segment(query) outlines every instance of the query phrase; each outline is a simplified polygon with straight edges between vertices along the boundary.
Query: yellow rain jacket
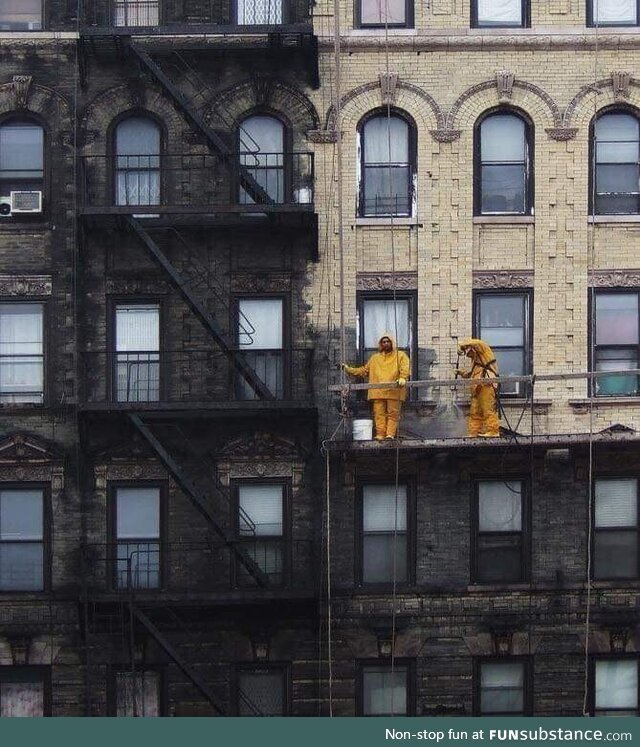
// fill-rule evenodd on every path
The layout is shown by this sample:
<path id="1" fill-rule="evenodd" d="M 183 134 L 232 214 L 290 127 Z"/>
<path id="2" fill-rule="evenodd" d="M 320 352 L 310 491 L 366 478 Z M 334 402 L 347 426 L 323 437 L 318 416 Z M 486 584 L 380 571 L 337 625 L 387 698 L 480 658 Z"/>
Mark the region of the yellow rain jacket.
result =
<path id="1" fill-rule="evenodd" d="M 385 336 L 392 341 L 392 350 L 387 353 L 382 352 L 374 353 L 364 365 L 357 367 L 349 366 L 345 367 L 346 372 L 357 377 L 368 377 L 369 384 L 394 382 L 401 378 L 405 380 L 409 378 L 410 370 L 410 359 L 404 351 L 397 350 L 394 337 L 388 333 L 382 335 L 379 340 L 379 350 L 381 341 Z M 407 389 L 404 385 L 398 388 L 368 389 L 368 400 L 381 399 L 389 399 L 405 401 L 407 396 Z"/>
<path id="2" fill-rule="evenodd" d="M 474 437 L 479 435 L 496 437 L 500 435 L 500 422 L 497 409 L 497 392 L 498 384 L 485 381 L 471 387 L 471 399 L 468 426 L 468 435 Z M 460 341 L 459 350 L 462 354 L 471 349 L 473 353 L 471 369 L 461 374 L 464 378 L 481 379 L 496 379 L 498 375 L 498 365 L 491 347 L 482 340 L 474 338 L 467 338 Z"/>

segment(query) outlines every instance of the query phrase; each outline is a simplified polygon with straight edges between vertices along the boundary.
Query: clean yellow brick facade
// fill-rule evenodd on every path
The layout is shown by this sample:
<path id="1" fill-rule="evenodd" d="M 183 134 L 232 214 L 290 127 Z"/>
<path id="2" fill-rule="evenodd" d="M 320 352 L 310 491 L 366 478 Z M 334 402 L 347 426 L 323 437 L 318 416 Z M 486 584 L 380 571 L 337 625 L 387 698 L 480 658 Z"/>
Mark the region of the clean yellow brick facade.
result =
<path id="1" fill-rule="evenodd" d="M 320 42 L 321 88 L 312 96 L 325 130 L 311 134 L 316 161 L 316 204 L 320 217 L 320 260 L 309 295 L 314 323 L 326 335 L 328 326 L 340 327 L 341 292 L 346 330 L 355 329 L 357 283 L 362 273 L 415 273 L 418 302 L 417 312 L 418 348 L 434 350 L 435 365 L 420 369 L 419 377 L 451 377 L 456 359 L 456 340 L 472 333 L 472 294 L 475 286 L 490 290 L 492 273 L 497 287 L 532 289 L 532 373 L 539 375 L 583 372 L 589 369 L 589 297 L 593 287 L 640 287 L 640 215 L 589 218 L 589 137 L 594 115 L 610 106 L 640 110 L 640 36 L 635 28 L 587 28 L 584 1 L 556 0 L 532 3 L 530 29 L 470 29 L 469 1 L 433 0 L 415 7 L 415 29 L 355 29 L 353 4 L 341 2 L 340 79 L 343 180 L 337 181 L 337 145 L 331 141 L 335 125 L 336 84 L 332 3 L 319 3 L 315 16 Z M 417 204 L 412 220 L 357 219 L 358 170 L 357 128 L 365 114 L 383 106 L 380 76 L 397 75 L 392 105 L 414 120 L 417 132 Z M 473 216 L 474 125 L 482 114 L 496 107 L 511 107 L 525 114 L 533 125 L 534 208 L 532 216 Z M 559 433 L 601 430 L 615 423 L 640 428 L 640 402 L 594 398 L 591 415 L 586 379 L 536 383 L 535 433 Z M 344 284 L 341 288 L 338 210 L 342 210 Z M 497 73 L 503 71 L 514 75 L 511 90 L 499 91 Z M 629 85 L 616 91 L 612 72 L 628 72 Z M 440 393 L 421 389 L 421 399 L 439 399 Z M 529 432 L 530 424 L 526 413 L 519 431 Z M 523 402 L 507 405 L 518 414 Z M 351 340 L 346 357 L 356 355 Z"/>

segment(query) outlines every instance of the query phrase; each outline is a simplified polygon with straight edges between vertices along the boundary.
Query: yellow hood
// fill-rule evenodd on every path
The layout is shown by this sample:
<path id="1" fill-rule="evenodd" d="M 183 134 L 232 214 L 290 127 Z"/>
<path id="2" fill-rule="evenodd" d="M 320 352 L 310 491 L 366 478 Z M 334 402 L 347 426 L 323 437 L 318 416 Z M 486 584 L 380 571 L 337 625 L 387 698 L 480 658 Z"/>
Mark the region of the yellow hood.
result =
<path id="1" fill-rule="evenodd" d="M 391 341 L 392 347 L 392 351 L 395 351 L 396 347 L 395 339 L 394 336 L 389 333 L 383 333 L 379 339 L 378 344 L 378 350 L 382 353 L 381 344 L 382 339 L 387 338 Z"/>
<path id="2" fill-rule="evenodd" d="M 465 354 L 469 348 L 474 352 L 474 361 L 484 367 L 490 365 L 492 372 L 498 375 L 498 367 L 495 355 L 489 345 L 480 339 L 474 338 L 464 338 L 459 343 L 458 348 L 459 354 Z"/>

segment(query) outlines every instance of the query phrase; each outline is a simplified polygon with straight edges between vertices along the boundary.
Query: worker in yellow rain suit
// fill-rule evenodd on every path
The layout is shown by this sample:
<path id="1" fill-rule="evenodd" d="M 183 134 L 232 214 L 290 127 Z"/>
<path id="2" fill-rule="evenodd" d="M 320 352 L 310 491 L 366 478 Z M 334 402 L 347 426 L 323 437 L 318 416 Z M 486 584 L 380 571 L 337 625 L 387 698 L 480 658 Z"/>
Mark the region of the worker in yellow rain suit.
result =
<path id="1" fill-rule="evenodd" d="M 468 426 L 468 435 L 472 437 L 495 437 L 500 436 L 500 425 L 497 396 L 498 382 L 472 384 L 471 389 L 471 399 Z M 470 359 L 472 364 L 471 369 L 465 371 L 457 369 L 456 374 L 465 378 L 478 379 L 496 379 L 498 375 L 498 365 L 494 354 L 490 346 L 480 339 L 467 338 L 460 341 L 458 348 L 459 355 L 465 355 Z"/>
<path id="2" fill-rule="evenodd" d="M 372 404 L 376 440 L 396 438 L 402 404 L 407 395 L 406 383 L 410 373 L 410 360 L 406 353 L 396 349 L 394 339 L 390 334 L 384 334 L 378 342 L 379 352 L 373 354 L 363 366 L 351 366 L 343 363 L 344 370 L 351 375 L 362 378 L 367 377 L 370 384 L 395 382 L 398 388 L 369 388 L 368 397 Z"/>

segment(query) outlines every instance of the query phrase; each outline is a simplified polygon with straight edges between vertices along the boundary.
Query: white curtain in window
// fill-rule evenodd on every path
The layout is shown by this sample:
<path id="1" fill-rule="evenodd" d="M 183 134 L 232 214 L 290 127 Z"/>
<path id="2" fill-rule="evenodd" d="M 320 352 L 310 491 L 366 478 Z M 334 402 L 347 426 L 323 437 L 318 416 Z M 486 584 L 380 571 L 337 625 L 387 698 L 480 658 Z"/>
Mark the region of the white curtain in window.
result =
<path id="1" fill-rule="evenodd" d="M 398 348 L 410 348 L 411 342 L 411 329 L 409 315 L 409 300 L 395 300 L 388 300 L 365 300 L 363 304 L 364 320 L 364 349 L 377 349 L 380 337 L 384 334 L 389 333 L 395 337 Z"/>
<path id="2" fill-rule="evenodd" d="M 402 532 L 407 529 L 407 487 L 399 484 L 396 498 L 396 490 L 395 485 L 369 485 L 363 487 L 363 531 L 368 532 L 393 532 L 394 530 Z"/>
<path id="3" fill-rule="evenodd" d="M 597 709 L 626 709 L 635 710 L 638 706 L 638 662 L 633 660 L 610 660 L 596 662 L 595 705 Z"/>
<path id="4" fill-rule="evenodd" d="M 480 24 L 490 24 L 503 25 L 501 24 L 515 25 L 520 24 L 522 20 L 521 15 L 521 0 L 477 0 L 478 4 L 478 20 Z"/>
<path id="5" fill-rule="evenodd" d="M 361 4 L 361 24 L 365 26 L 370 25 L 400 25 L 406 23 L 406 0 L 359 0 Z"/>
<path id="6" fill-rule="evenodd" d="M 132 538 L 141 539 L 155 539 L 159 537 L 160 531 L 160 493 L 159 488 L 117 488 L 117 540 Z"/>
<path id="7" fill-rule="evenodd" d="M 44 713 L 44 686 L 42 682 L 1 682 L 0 687 L 0 717 L 42 717 Z"/>
<path id="8" fill-rule="evenodd" d="M 240 508 L 239 525 L 240 534 L 247 536 L 281 536 L 283 532 L 283 487 L 279 485 L 259 485 L 240 485 L 239 490 L 239 504 Z"/>
<path id="9" fill-rule="evenodd" d="M 277 350 L 283 348 L 283 299 L 240 299 L 239 304 L 239 346 L 244 349 L 249 348 L 268 350 Z"/>
<path id="10" fill-rule="evenodd" d="M 524 306 L 522 297 L 500 296 L 483 296 L 480 301 L 480 310 L 481 338 L 493 346 L 510 346 L 519 347 L 524 344 Z"/>
<path id="11" fill-rule="evenodd" d="M 603 293 L 596 296 L 596 328 L 595 333 L 597 345 L 638 344 L 638 296 L 634 293 Z"/>
<path id="12" fill-rule="evenodd" d="M 237 7 L 237 23 L 240 25 L 277 25 L 283 23 L 282 6 L 282 0 L 238 0 Z"/>
<path id="13" fill-rule="evenodd" d="M 595 523 L 597 528 L 612 527 L 624 527 L 635 526 L 637 522 L 637 480 L 632 478 L 626 479 L 597 479 L 595 486 Z"/>
<path id="14" fill-rule="evenodd" d="M 592 0 L 594 21 L 603 24 L 623 24 L 627 23 L 633 26 L 637 21 L 637 11 L 636 0 Z"/>
<path id="15" fill-rule="evenodd" d="M 21 304 L 0 304 L 0 397 L 14 401 L 40 401 L 43 389 L 43 314 L 42 305 L 37 303 Z"/>
<path id="16" fill-rule="evenodd" d="M 33 178 L 42 178 L 44 155 L 44 133 L 42 127 L 32 122 L 8 123 L 0 128 L 0 177 L 8 179 Z"/>
<path id="17" fill-rule="evenodd" d="M 597 119 L 595 127 L 595 134 L 597 149 L 597 163 L 637 163 L 640 150 L 639 140 L 640 124 L 634 116 L 622 113 L 604 114 Z"/>
<path id="18" fill-rule="evenodd" d="M 520 531 L 522 526 L 521 505 L 521 483 L 516 481 L 482 481 L 479 485 L 479 531 L 484 532 L 515 532 Z"/>
<path id="19" fill-rule="evenodd" d="M 396 667 L 392 673 L 390 667 L 377 667 L 375 668 L 367 668 L 363 673 L 363 710 L 366 715 L 387 714 L 406 714 L 407 706 L 406 679 L 406 667 Z"/>
<path id="20" fill-rule="evenodd" d="M 3 0 L 0 4 L 0 29 L 23 30 L 40 30 L 42 27 L 42 0 Z"/>
<path id="21" fill-rule="evenodd" d="M 116 716 L 121 717 L 155 717 L 160 715 L 159 700 L 159 674 L 155 672 L 121 672 L 116 675 L 116 691 L 117 705 Z"/>
<path id="22" fill-rule="evenodd" d="M 377 116 L 367 121 L 364 128 L 365 151 L 364 158 L 366 165 L 394 163 L 399 164 L 407 164 L 409 159 L 409 124 L 403 119 L 396 116 L 389 118 L 385 116 Z"/>
<path id="23" fill-rule="evenodd" d="M 159 351 L 159 305 L 132 305 L 130 306 L 118 306 L 116 310 L 116 348 L 117 352 L 140 351 Z"/>
<path id="24" fill-rule="evenodd" d="M 157 124 L 147 117 L 129 117 L 119 124 L 116 129 L 117 205 L 153 205 L 160 203 L 160 130 Z"/>
<path id="25" fill-rule="evenodd" d="M 525 158 L 525 124 L 523 120 L 516 116 L 508 114 L 500 114 L 487 117 L 481 124 L 481 161 L 502 163 L 509 162 L 523 162 Z"/>

